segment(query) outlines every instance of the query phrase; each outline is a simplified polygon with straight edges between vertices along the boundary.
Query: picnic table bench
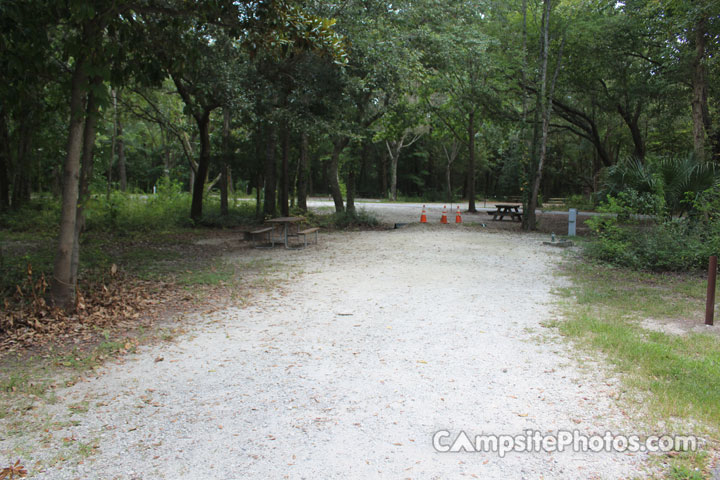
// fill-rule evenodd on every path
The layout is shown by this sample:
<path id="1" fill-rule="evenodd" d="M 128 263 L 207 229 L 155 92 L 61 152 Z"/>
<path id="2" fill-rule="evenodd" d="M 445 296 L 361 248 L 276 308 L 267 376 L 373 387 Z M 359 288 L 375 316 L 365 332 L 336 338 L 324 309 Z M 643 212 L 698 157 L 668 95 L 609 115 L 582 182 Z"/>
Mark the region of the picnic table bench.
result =
<path id="1" fill-rule="evenodd" d="M 304 247 L 307 247 L 307 235 L 314 233 L 315 235 L 315 239 L 314 243 L 317 244 L 318 242 L 318 237 L 319 227 L 313 227 L 298 231 L 298 237 L 302 235 L 304 242 Z"/>
<path id="2" fill-rule="evenodd" d="M 488 214 L 493 216 L 493 220 L 502 220 L 505 216 L 509 216 L 514 221 L 522 221 L 522 213 L 518 209 L 522 206 L 519 204 L 495 204 L 496 210 L 492 211 L 488 211 Z"/>
<path id="3" fill-rule="evenodd" d="M 264 248 L 258 243 L 261 238 L 265 238 L 268 244 L 274 247 L 274 239 L 272 234 L 274 227 L 265 227 L 258 229 L 249 232 L 250 238 L 255 248 Z"/>
<path id="4" fill-rule="evenodd" d="M 283 243 L 287 249 L 300 247 L 291 247 L 290 243 L 290 239 L 294 237 L 298 239 L 298 243 L 302 236 L 302 248 L 307 247 L 308 243 L 307 236 L 313 233 L 315 234 L 315 239 L 314 243 L 318 244 L 318 227 L 312 227 L 301 230 L 299 228 L 300 223 L 306 220 L 302 217 L 281 217 L 272 219 L 266 221 L 267 226 L 249 232 L 250 236 L 255 248 L 271 248 L 275 246 L 275 243 Z M 263 244 L 259 243 L 263 239 L 267 242 Z"/>

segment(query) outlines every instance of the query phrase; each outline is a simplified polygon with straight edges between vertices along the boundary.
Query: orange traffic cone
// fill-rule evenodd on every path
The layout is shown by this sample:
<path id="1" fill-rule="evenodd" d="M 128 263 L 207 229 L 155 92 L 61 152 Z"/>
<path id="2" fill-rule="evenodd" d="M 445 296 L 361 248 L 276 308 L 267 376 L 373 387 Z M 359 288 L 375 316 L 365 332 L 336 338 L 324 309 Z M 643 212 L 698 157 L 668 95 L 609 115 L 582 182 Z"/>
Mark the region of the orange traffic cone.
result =
<path id="1" fill-rule="evenodd" d="M 425 205 L 423 205 L 420 221 L 420 223 L 427 223 L 427 219 L 426 214 Z"/>
<path id="2" fill-rule="evenodd" d="M 460 208 L 458 205 L 457 209 L 455 223 L 458 224 L 462 223 L 461 212 L 460 213 Z"/>
<path id="3" fill-rule="evenodd" d="M 445 224 L 449 223 L 448 222 L 447 217 L 446 205 L 445 207 L 444 205 L 442 215 L 440 222 L 440 223 Z"/>

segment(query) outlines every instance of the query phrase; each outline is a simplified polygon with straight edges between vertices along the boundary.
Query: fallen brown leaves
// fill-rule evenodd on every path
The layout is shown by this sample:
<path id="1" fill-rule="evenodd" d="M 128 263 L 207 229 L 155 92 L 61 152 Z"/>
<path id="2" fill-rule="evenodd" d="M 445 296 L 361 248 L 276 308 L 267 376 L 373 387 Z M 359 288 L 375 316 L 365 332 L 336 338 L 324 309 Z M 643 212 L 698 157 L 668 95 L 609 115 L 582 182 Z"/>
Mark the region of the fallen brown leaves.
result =
<path id="1" fill-rule="evenodd" d="M 20 463 L 20 459 L 13 465 L 11 465 L 0 470 L 0 480 L 8 480 L 17 478 L 26 477 L 28 472 Z"/>
<path id="2" fill-rule="evenodd" d="M 0 314 L 0 350 L 11 350 L 15 347 L 35 346 L 48 343 L 77 343 L 90 340 L 103 330 L 130 329 L 151 318 L 153 307 L 169 300 L 175 299 L 179 294 L 174 285 L 158 282 L 143 281 L 120 274 L 114 266 L 108 277 L 78 286 L 75 304 L 73 311 L 66 311 L 51 307 L 44 299 L 48 285 L 43 275 L 36 279 L 33 275 L 32 268 L 28 266 L 27 277 L 23 284 L 17 286 L 13 296 L 4 300 L 4 308 Z"/>

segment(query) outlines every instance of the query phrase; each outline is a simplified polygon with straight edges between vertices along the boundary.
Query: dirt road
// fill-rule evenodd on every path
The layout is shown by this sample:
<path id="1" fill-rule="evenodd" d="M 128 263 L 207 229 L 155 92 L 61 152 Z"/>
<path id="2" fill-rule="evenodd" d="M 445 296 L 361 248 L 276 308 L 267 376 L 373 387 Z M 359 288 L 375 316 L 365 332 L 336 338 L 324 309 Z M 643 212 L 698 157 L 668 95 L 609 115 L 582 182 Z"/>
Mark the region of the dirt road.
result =
<path id="1" fill-rule="evenodd" d="M 85 405 L 73 411 L 71 424 L 50 434 L 49 448 L 35 450 L 33 461 L 49 462 L 63 438 L 96 446 L 79 465 L 60 461 L 35 478 L 180 479 L 289 479 L 610 478 L 628 478 L 642 471 L 643 456 L 620 453 L 507 453 L 441 453 L 432 446 L 434 433 L 445 430 L 449 435 L 437 437 L 442 447 L 460 433 L 522 435 L 529 431 L 555 434 L 563 429 L 587 434 L 632 433 L 632 427 L 611 398 L 620 388 L 595 367 L 578 368 L 577 353 L 542 325 L 557 315 L 551 290 L 564 280 L 553 272 L 559 257 L 537 237 L 488 232 L 464 227 L 416 225 L 393 231 L 323 234 L 320 245 L 302 251 L 241 249 L 227 259 L 235 263 L 268 258 L 277 265 L 277 277 L 294 272 L 285 282 L 249 305 L 196 316 L 194 332 L 173 343 L 146 348 L 123 363 L 105 367 L 99 376 L 60 392 L 57 404 L 49 407 L 52 419 L 67 417 L 68 405 Z M 0 440 L 0 447 L 6 450 L 14 439 Z"/>

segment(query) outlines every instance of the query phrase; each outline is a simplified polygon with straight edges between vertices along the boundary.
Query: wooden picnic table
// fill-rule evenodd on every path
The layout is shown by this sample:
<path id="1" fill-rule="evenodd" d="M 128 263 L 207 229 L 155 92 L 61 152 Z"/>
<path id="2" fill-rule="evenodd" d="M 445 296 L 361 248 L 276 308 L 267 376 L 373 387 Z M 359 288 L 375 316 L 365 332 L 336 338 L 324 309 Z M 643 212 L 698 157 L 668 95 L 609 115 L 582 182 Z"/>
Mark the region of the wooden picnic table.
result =
<path id="1" fill-rule="evenodd" d="M 266 223 L 271 224 L 273 227 L 278 226 L 282 228 L 282 239 L 286 248 L 290 248 L 288 241 L 289 237 L 294 236 L 298 236 L 299 223 L 306 219 L 303 217 L 278 217 L 266 221 Z M 292 231 L 294 226 L 294 234 Z"/>
<path id="2" fill-rule="evenodd" d="M 519 208 L 523 205 L 519 204 L 508 204 L 503 203 L 499 204 L 495 204 L 496 211 L 489 211 L 488 214 L 493 215 L 493 220 L 502 220 L 505 216 L 509 216 L 513 221 L 517 219 L 518 221 L 522 221 L 522 212 L 519 211 Z"/>

